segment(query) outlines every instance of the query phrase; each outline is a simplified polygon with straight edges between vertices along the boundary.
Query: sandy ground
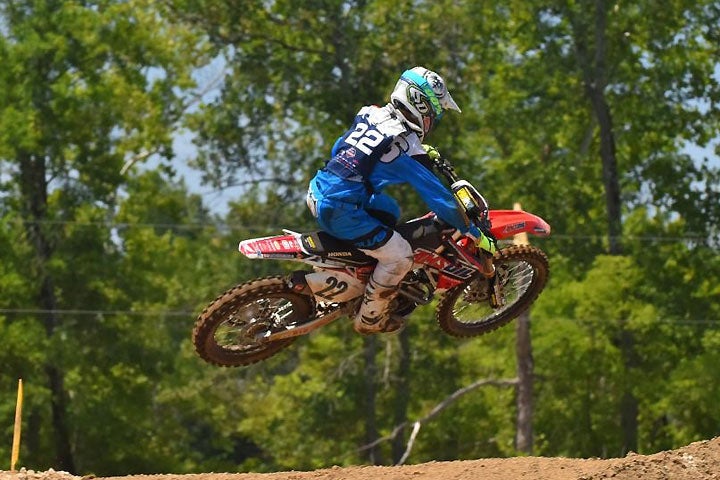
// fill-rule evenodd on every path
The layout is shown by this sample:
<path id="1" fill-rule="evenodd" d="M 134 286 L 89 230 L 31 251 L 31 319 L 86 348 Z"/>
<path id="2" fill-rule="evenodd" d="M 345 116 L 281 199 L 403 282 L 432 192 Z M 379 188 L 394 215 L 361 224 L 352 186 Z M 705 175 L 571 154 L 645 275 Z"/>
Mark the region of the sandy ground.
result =
<path id="1" fill-rule="evenodd" d="M 244 473 L 213 473 L 184 475 L 164 474 L 98 478 L 94 480 L 369 480 L 428 480 L 432 479 L 449 480 L 595 480 L 611 478 L 615 480 L 661 480 L 720 479 L 720 436 L 711 440 L 696 442 L 676 450 L 661 452 L 651 455 L 630 454 L 624 458 L 610 459 L 582 459 L 535 457 L 524 457 L 501 459 L 484 459 L 468 461 L 438 462 L 392 467 L 359 466 L 346 468 L 336 467 L 308 472 L 282 472 L 266 474 Z M 0 471 L 0 480 L 87 480 L 87 477 L 76 477 L 64 472 L 49 471 L 39 472 L 24 469 L 18 472 Z"/>

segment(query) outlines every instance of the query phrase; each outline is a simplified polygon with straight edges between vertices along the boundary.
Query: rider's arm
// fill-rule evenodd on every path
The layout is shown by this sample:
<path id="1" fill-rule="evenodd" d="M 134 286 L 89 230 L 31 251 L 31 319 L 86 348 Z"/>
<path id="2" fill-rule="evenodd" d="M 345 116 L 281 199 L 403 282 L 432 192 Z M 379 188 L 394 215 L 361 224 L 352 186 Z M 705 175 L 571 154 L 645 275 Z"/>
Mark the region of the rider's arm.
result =
<path id="1" fill-rule="evenodd" d="M 343 138 L 343 136 L 339 136 L 341 137 L 338 137 L 333 146 L 331 150 L 331 157 L 336 155 L 338 147 L 339 147 L 342 142 Z"/>
<path id="2" fill-rule="evenodd" d="M 432 163 L 415 134 L 398 138 L 400 144 L 404 143 L 400 153 L 396 149 L 394 154 L 388 154 L 389 159 L 385 162 L 385 157 L 381 158 L 375 168 L 376 180 L 380 189 L 385 184 L 408 183 L 416 190 L 426 204 L 440 219 L 456 228 L 462 233 L 478 238 L 480 233 L 476 226 L 467 224 L 465 216 L 461 213 L 452 193 L 432 171 Z"/>
<path id="3" fill-rule="evenodd" d="M 460 211 L 453 195 L 447 187 L 424 165 L 422 156 L 418 156 L 417 159 L 408 156 L 409 164 L 406 173 L 406 180 L 418 193 L 432 211 L 442 220 L 456 228 L 464 234 L 469 234 L 476 238 L 480 235 L 476 226 L 467 224 L 465 218 Z"/>

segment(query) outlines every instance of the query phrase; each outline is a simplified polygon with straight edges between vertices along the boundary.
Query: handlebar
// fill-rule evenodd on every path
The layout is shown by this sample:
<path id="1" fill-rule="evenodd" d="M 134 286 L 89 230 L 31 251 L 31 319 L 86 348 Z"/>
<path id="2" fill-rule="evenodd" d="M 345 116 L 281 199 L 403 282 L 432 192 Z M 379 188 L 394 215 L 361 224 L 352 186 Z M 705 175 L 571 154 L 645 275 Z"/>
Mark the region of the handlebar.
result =
<path id="1" fill-rule="evenodd" d="M 454 169 L 453 165 L 446 158 L 441 157 L 433 159 L 433 165 L 451 184 L 459 180 L 459 178 Z"/>
<path id="2" fill-rule="evenodd" d="M 491 226 L 489 218 L 489 207 L 484 197 L 467 181 L 460 179 L 450 161 L 442 157 L 433 159 L 433 165 L 438 172 L 449 181 L 450 187 L 457 202 L 466 217 L 466 221 L 471 222 L 477 226 L 484 234 L 489 235 Z"/>

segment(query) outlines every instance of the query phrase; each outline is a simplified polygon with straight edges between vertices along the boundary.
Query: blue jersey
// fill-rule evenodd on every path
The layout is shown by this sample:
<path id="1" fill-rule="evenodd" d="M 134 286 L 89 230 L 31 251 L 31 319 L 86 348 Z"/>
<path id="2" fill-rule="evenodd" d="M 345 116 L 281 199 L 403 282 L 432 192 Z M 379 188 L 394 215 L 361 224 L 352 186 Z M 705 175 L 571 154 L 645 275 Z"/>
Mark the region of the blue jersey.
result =
<path id="1" fill-rule="evenodd" d="M 340 205 L 346 205 L 365 210 L 373 197 L 381 193 L 387 186 L 397 184 L 410 184 L 434 213 L 441 219 L 464 233 L 468 233 L 469 228 L 450 190 L 427 168 L 412 157 L 426 154 L 416 133 L 406 127 L 395 107 L 389 104 L 384 107 L 370 106 L 363 107 L 356 116 L 352 126 L 334 145 L 331 157 L 324 169 L 318 171 L 311 183 L 311 191 L 316 199 Z M 353 234 L 362 229 L 363 225 L 354 225 Z M 333 232 L 333 225 L 321 225 Z M 368 225 L 368 231 L 374 226 Z"/>

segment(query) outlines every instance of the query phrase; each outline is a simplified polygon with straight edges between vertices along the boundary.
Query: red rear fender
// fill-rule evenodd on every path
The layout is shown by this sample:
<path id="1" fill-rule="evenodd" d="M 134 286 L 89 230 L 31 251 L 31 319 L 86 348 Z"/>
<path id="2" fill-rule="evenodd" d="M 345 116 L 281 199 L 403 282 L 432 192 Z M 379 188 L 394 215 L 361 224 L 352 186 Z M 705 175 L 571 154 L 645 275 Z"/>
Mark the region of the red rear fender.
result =
<path id="1" fill-rule="evenodd" d="M 280 235 L 270 237 L 251 239 L 241 241 L 238 247 L 239 251 L 249 258 L 290 258 L 298 256 L 302 251 L 297 237 L 293 235 Z"/>
<path id="2" fill-rule="evenodd" d="M 538 216 L 521 210 L 490 210 L 489 215 L 492 225 L 491 231 L 497 239 L 503 239 L 524 232 L 544 237 L 550 235 L 551 229 L 550 225 Z"/>

